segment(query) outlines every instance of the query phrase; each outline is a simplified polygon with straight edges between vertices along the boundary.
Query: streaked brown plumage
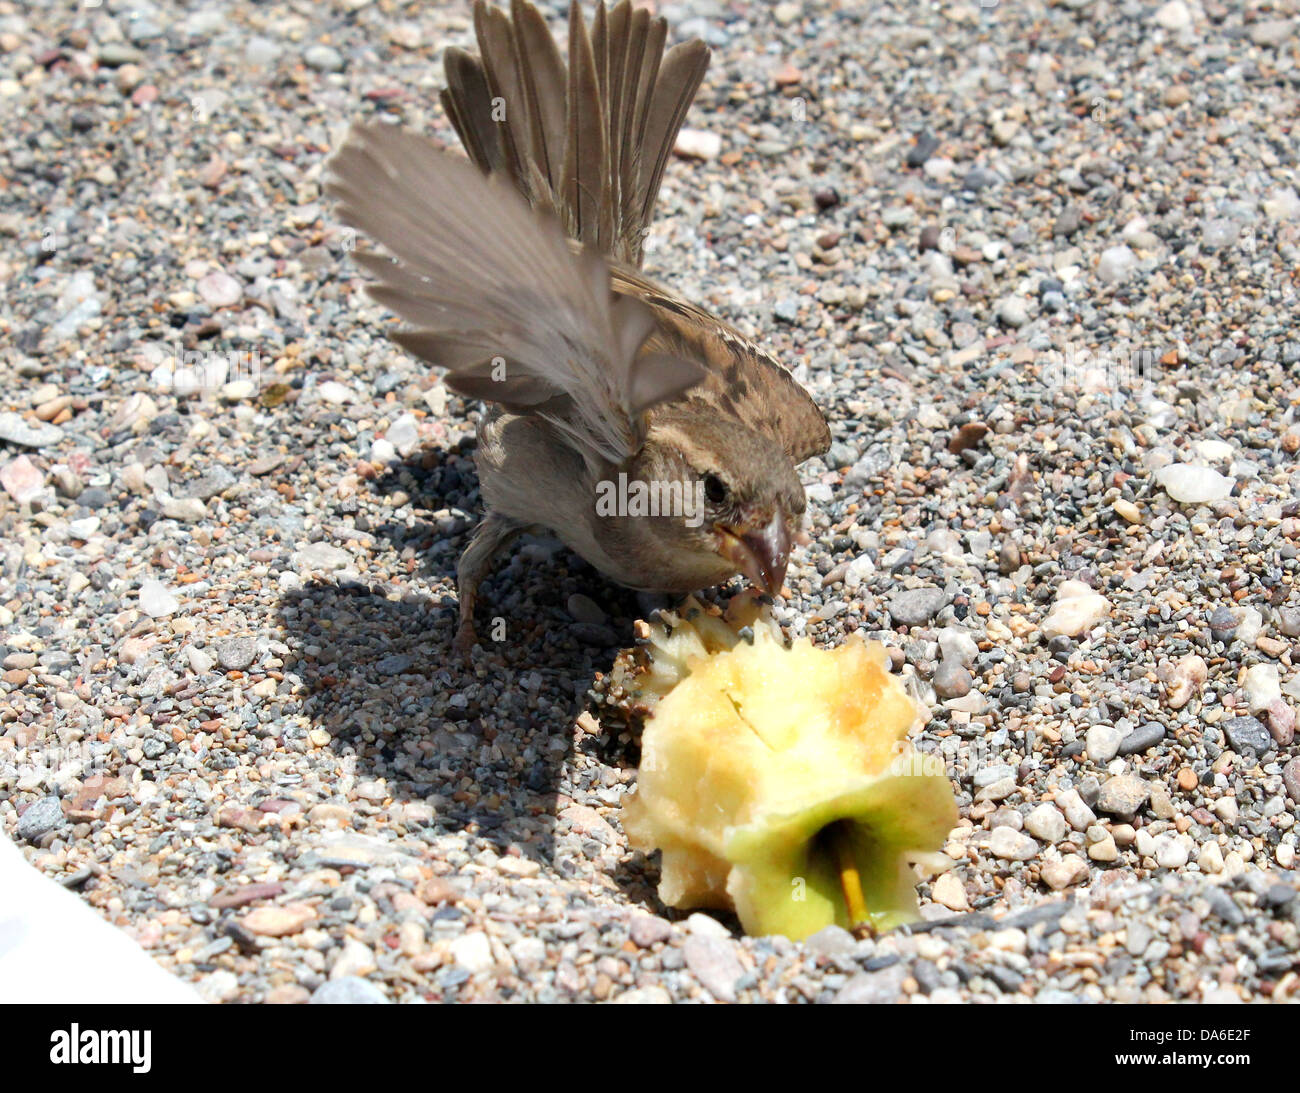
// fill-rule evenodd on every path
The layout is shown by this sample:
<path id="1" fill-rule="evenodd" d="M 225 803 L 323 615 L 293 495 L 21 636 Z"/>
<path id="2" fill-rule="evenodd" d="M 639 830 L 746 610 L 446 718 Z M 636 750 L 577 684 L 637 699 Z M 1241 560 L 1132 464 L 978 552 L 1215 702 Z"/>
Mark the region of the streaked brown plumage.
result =
<path id="1" fill-rule="evenodd" d="M 393 338 L 420 358 L 446 368 L 449 388 L 494 404 L 480 426 L 477 462 L 487 514 L 460 562 L 461 626 L 456 642 L 469 651 L 476 589 L 496 552 L 520 531 L 536 524 L 550 529 L 597 568 L 626 586 L 685 593 L 743 574 L 769 593 L 780 590 L 805 497 L 794 467 L 830 445 L 826 422 L 812 400 L 777 361 L 725 323 L 646 279 L 638 270 L 664 167 L 708 62 L 708 49 L 696 39 L 665 50 L 667 24 L 624 0 L 608 11 L 602 3 L 588 29 L 575 2 L 570 8 L 568 66 L 532 4 L 515 0 L 509 15 L 478 0 L 473 13 L 481 57 L 449 48 L 443 103 L 474 166 L 390 125 L 356 126 L 329 166 L 341 217 L 382 244 L 387 254 L 358 252 L 356 261 L 376 277 L 370 294 L 411 325 Z M 703 511 L 650 516 L 600 507 L 596 497 L 621 476 L 633 484 L 680 483 L 703 501 Z"/>

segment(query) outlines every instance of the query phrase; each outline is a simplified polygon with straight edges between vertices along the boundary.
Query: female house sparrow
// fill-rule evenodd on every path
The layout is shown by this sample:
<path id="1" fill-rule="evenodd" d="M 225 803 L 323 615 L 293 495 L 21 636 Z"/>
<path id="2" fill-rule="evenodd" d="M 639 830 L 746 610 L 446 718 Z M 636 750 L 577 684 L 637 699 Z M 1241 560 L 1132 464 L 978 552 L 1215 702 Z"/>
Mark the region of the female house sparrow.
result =
<path id="1" fill-rule="evenodd" d="M 739 572 L 769 594 L 782 588 L 793 537 L 807 502 L 795 466 L 830 446 L 827 425 L 813 400 L 777 361 L 723 322 L 641 276 L 642 248 L 666 163 L 710 56 L 698 39 L 664 50 L 667 23 L 624 0 L 608 11 L 602 2 L 589 30 L 575 1 L 570 8 L 568 66 L 532 3 L 515 0 L 510 15 L 479 0 L 473 10 L 481 58 L 452 47 L 444 57 L 448 86 L 441 99 L 471 159 L 450 156 L 422 137 L 384 125 L 357 125 L 332 160 L 330 186 L 343 221 L 369 234 L 388 253 L 357 252 L 357 262 L 376 277 L 369 294 L 411 325 L 393 338 L 414 355 L 445 368 L 450 389 L 493 404 L 480 426 L 477 464 L 487 512 L 459 563 L 460 625 L 455 644 L 465 654 L 473 647 L 475 593 L 495 554 L 521 531 L 541 524 L 606 575 L 637 590 L 683 593 L 724 582 Z M 624 493 L 670 499 L 669 511 L 608 503 L 615 483 Z"/>

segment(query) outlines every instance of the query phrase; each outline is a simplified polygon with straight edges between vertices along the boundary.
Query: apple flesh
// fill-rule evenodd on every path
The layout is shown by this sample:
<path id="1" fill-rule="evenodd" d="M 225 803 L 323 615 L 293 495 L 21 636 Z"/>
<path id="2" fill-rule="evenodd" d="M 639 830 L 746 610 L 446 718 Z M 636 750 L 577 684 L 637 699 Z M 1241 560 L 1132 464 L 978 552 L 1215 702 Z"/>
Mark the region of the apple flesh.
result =
<path id="1" fill-rule="evenodd" d="M 769 613 L 748 599 L 720 619 L 693 602 L 649 634 L 651 666 L 645 688 L 656 700 L 645 726 L 637 788 L 626 800 L 623 825 L 634 848 L 662 851 L 661 900 L 673 907 L 733 907 L 747 932 L 802 938 L 829 924 L 887 929 L 917 917 L 912 858 L 940 848 L 957 820 L 956 800 L 938 759 L 913 752 L 906 736 L 921 720 L 921 710 L 889 668 L 884 647 L 855 638 L 835 650 L 821 650 L 802 638 L 787 647 Z M 842 885 L 846 855 L 856 868 L 869 921 L 852 922 Z"/>

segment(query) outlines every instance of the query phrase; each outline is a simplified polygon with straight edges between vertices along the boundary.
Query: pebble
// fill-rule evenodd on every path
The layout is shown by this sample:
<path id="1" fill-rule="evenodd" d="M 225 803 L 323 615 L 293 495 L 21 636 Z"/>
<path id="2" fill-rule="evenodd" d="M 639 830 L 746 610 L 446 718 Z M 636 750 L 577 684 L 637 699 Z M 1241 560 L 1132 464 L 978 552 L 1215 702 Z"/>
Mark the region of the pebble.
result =
<path id="1" fill-rule="evenodd" d="M 1282 696 L 1277 666 L 1269 664 L 1256 664 L 1247 669 L 1244 682 L 1244 690 L 1251 713 L 1257 713 L 1280 701 Z"/>
<path id="2" fill-rule="evenodd" d="M 1024 818 L 1025 829 L 1036 838 L 1050 844 L 1058 843 L 1065 838 L 1069 829 L 1064 814 L 1051 802 L 1044 802 L 1030 811 Z"/>
<path id="3" fill-rule="evenodd" d="M 344 1005 L 367 1004 L 389 1004 L 390 1000 L 377 985 L 363 978 L 351 977 L 344 977 L 330 980 L 322 984 L 313 991 L 310 998 L 310 1004 L 339 1004 Z"/>
<path id="4" fill-rule="evenodd" d="M 19 817 L 16 830 L 19 838 L 31 842 L 35 842 L 64 824 L 65 818 L 59 798 L 54 796 L 48 796 L 38 800 L 27 807 Z"/>
<path id="5" fill-rule="evenodd" d="M 721 1002 L 734 1002 L 737 996 L 736 985 L 744 974 L 744 969 L 736 956 L 733 942 L 716 937 L 697 935 L 690 936 L 684 943 L 682 949 L 687 968 L 714 998 Z"/>
<path id="6" fill-rule="evenodd" d="M 319 72 L 336 72 L 342 69 L 344 64 L 343 58 L 339 51 L 330 46 L 322 44 L 317 44 L 307 48 L 303 54 L 303 61 L 311 68 Z"/>
<path id="7" fill-rule="evenodd" d="M 1073 580 L 1063 582 L 1057 594 L 1057 599 L 1042 626 L 1042 633 L 1049 639 L 1056 637 L 1076 637 L 1095 626 L 1108 617 L 1110 607 L 1106 599 L 1081 582 Z"/>
<path id="8" fill-rule="evenodd" d="M 216 643 L 216 660 L 225 670 L 246 670 L 255 660 L 257 654 L 256 639 L 251 636 L 236 636 L 222 639 Z"/>
<path id="9" fill-rule="evenodd" d="M 1061 810 L 1070 826 L 1077 831 L 1084 831 L 1096 822 L 1096 815 L 1092 810 L 1083 800 L 1077 789 L 1071 788 L 1056 794 L 1055 802 Z"/>
<path id="10" fill-rule="evenodd" d="M 1045 862 L 1039 871 L 1043 880 L 1052 890 L 1059 891 L 1087 880 L 1090 874 L 1087 862 L 1076 854 L 1066 854 L 1058 860 Z"/>
<path id="11" fill-rule="evenodd" d="M 299 933 L 318 918 L 316 912 L 310 905 L 303 903 L 292 903 L 283 905 L 268 905 L 255 908 L 245 914 L 239 924 L 250 933 L 258 936 L 273 937 L 283 937 Z"/>
<path id="12" fill-rule="evenodd" d="M 1127 279 L 1137 265 L 1137 255 L 1126 245 L 1122 244 L 1105 249 L 1102 253 L 1096 268 L 1098 279 L 1107 284 L 1117 284 Z"/>
<path id="13" fill-rule="evenodd" d="M 1165 729 L 1162 724 L 1153 721 L 1142 724 L 1124 736 L 1117 749 L 1116 755 L 1123 757 L 1144 752 L 1158 745 L 1165 738 Z"/>
<path id="14" fill-rule="evenodd" d="M 175 614 L 180 608 L 180 601 L 170 589 L 156 579 L 147 579 L 142 582 L 139 594 L 140 608 L 151 618 L 160 618 Z"/>
<path id="15" fill-rule="evenodd" d="M 26 422 L 16 412 L 0 412 L 0 440 L 21 447 L 36 449 L 46 448 L 57 444 L 63 439 L 63 430 L 51 424 L 40 423 L 33 425 Z"/>
<path id="16" fill-rule="evenodd" d="M 352 564 L 351 555 L 345 550 L 322 541 L 309 544 L 294 553 L 293 558 L 293 566 L 300 571 L 323 571 L 327 572 L 346 568 Z"/>
<path id="17" fill-rule="evenodd" d="M 25 504 L 39 497 L 45 489 L 45 476 L 31 461 L 27 456 L 23 455 L 0 467 L 0 485 L 18 504 Z"/>
<path id="18" fill-rule="evenodd" d="M 1181 31 L 1191 27 L 1193 21 L 1191 12 L 1184 0 L 1169 0 L 1156 10 L 1154 17 L 1156 23 L 1167 30 L 1176 31 Z"/>
<path id="19" fill-rule="evenodd" d="M 936 616 L 946 603 L 948 597 L 942 589 L 931 587 L 923 587 L 895 592 L 889 601 L 889 612 L 895 625 L 914 626 L 924 625 Z"/>
<path id="20" fill-rule="evenodd" d="M 709 161 L 716 159 L 722 151 L 722 138 L 715 133 L 683 127 L 679 132 L 674 147 L 675 154 L 682 158 Z"/>
<path id="21" fill-rule="evenodd" d="M 989 851 L 996 857 L 1006 860 L 1029 860 L 1037 856 L 1039 848 L 1033 839 L 1009 827 L 997 827 L 991 832 L 988 842 Z"/>
<path id="22" fill-rule="evenodd" d="M 1234 484 L 1233 479 L 1224 476 L 1208 467 L 1178 463 L 1174 463 L 1155 471 L 1155 479 L 1171 498 L 1179 503 L 1201 505 L 1221 500 L 1229 496 Z"/>
<path id="23" fill-rule="evenodd" d="M 1226 719 L 1221 725 L 1230 747 L 1240 755 L 1258 757 L 1273 749 L 1272 737 L 1264 725 L 1256 717 L 1246 716 L 1240 716 Z"/>
<path id="24" fill-rule="evenodd" d="M 243 287 L 237 279 L 220 270 L 215 270 L 200 278 L 196 287 L 201 299 L 212 308 L 230 307 L 239 303 L 243 297 Z"/>
<path id="25" fill-rule="evenodd" d="M 1089 760 L 1099 765 L 1106 764 L 1117 755 L 1123 739 L 1123 733 L 1113 726 L 1103 724 L 1091 727 L 1086 734 L 1085 747 Z"/>
<path id="26" fill-rule="evenodd" d="M 953 659 L 945 658 L 940 663 L 932 679 L 932 684 L 938 697 L 942 699 L 962 698 L 972 690 L 973 681 L 970 673 L 965 666 Z"/>
<path id="27" fill-rule="evenodd" d="M 1150 788 L 1146 781 L 1134 775 L 1119 775 L 1110 778 L 1102 784 L 1097 801 L 1098 811 L 1123 818 L 1133 817 L 1150 797 Z"/>

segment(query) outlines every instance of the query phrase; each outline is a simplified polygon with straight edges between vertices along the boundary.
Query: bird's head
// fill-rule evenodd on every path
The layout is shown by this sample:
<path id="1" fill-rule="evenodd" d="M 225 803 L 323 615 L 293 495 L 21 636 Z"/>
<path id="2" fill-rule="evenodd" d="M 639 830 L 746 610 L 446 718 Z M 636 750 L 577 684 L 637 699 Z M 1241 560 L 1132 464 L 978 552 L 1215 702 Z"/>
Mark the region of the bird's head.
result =
<path id="1" fill-rule="evenodd" d="M 775 595 L 783 585 L 791 551 L 806 505 L 805 492 L 790 459 L 779 444 L 741 424 L 699 407 L 696 412 L 675 413 L 655 420 L 643 448 L 630 468 L 629 479 L 681 500 L 680 510 L 647 517 L 648 533 L 664 551 L 680 558 L 689 555 L 696 570 L 744 574 L 760 590 Z"/>

